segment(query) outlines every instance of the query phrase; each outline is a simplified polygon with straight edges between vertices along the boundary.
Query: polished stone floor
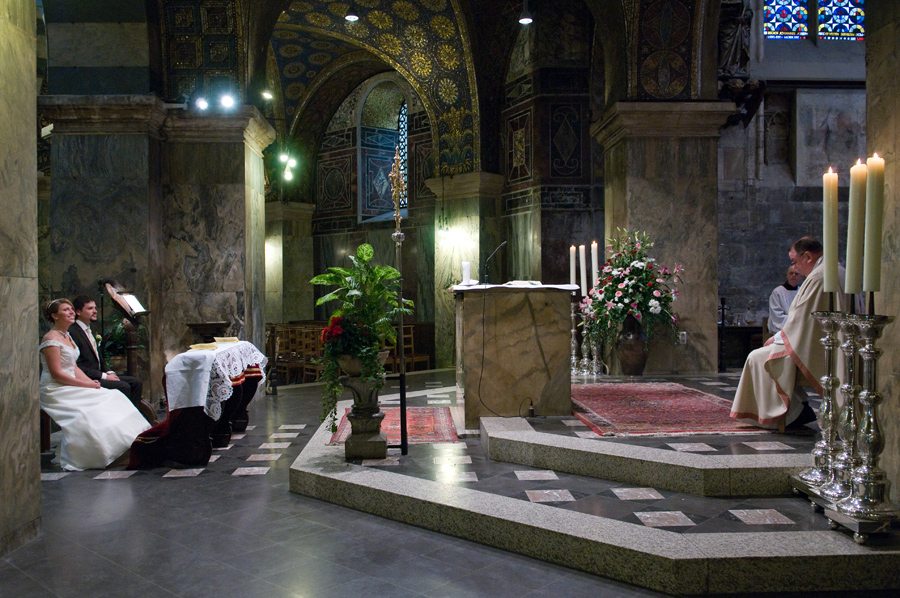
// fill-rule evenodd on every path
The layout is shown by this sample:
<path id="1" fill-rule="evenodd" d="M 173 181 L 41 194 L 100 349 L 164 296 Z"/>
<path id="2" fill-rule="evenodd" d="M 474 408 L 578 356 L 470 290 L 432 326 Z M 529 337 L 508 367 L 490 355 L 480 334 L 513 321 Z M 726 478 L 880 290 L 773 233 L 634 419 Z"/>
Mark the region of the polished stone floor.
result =
<path id="1" fill-rule="evenodd" d="M 63 473 L 49 463 L 43 470 L 43 536 L 0 560 L 0 597 L 33 598 L 54 596 L 319 597 L 365 595 L 369 598 L 442 597 L 480 597 L 503 598 L 664 596 L 653 592 L 292 494 L 288 490 L 288 468 L 318 426 L 318 387 L 311 385 L 287 387 L 251 404 L 251 427 L 227 449 L 216 451 L 213 462 L 203 469 Z M 392 449 L 387 461 L 368 464 L 415 476 L 643 525 L 683 532 L 812 530 L 827 529 L 824 519 L 799 498 L 711 499 L 490 461 L 476 437 L 462 437 L 457 444 L 411 445 L 408 456 Z M 815 437 L 803 433 L 795 435 L 710 436 L 678 438 L 600 439 L 596 442 L 624 442 L 677 450 L 735 453 L 809 451 Z M 452 371 L 408 375 L 409 405 L 454 406 Z M 574 418 L 531 418 L 535 430 L 590 438 L 593 433 Z M 672 380 L 724 396 L 733 391 L 734 375 Z M 391 382 L 382 394 L 388 404 L 397 399 Z M 814 595 L 891 596 L 893 592 Z"/>

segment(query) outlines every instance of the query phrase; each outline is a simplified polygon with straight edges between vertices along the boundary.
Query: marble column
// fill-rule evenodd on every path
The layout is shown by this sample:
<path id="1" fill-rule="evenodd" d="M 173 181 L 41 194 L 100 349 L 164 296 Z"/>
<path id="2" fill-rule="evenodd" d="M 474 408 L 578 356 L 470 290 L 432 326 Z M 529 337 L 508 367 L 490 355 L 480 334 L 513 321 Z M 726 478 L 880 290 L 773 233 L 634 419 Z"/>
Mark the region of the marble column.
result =
<path id="1" fill-rule="evenodd" d="M 900 318 L 900 221 L 900 108 L 897 99 L 900 89 L 900 80 L 896 77 L 897 57 L 900 53 L 900 4 L 893 2 L 872 3 L 867 12 L 866 55 L 867 70 L 866 75 L 866 122 L 867 154 L 877 153 L 885 158 L 884 228 L 882 250 L 882 289 L 876 296 L 876 313 Z M 880 412 L 880 418 L 886 443 L 880 464 L 892 482 L 891 499 L 900 502 L 900 345 L 899 320 L 887 327 L 878 346 L 885 351 L 878 364 L 879 391 L 883 396 Z"/>
<path id="2" fill-rule="evenodd" d="M 715 372 L 717 368 L 717 339 L 716 316 L 718 287 L 717 246 L 718 140 L 720 128 L 734 109 L 733 104 L 716 102 L 618 102 L 592 128 L 591 133 L 605 149 L 605 233 L 607 238 L 617 236 L 617 228 L 647 232 L 655 243 L 654 255 L 660 263 L 672 268 L 676 263 L 685 266 L 684 283 L 678 286 L 681 294 L 674 307 L 679 316 L 681 329 L 687 332 L 688 346 L 675 348 L 669 338 L 651 344 L 647 373 L 688 373 Z"/>
<path id="3" fill-rule="evenodd" d="M 98 280 L 105 277 L 116 278 L 137 296 L 151 312 L 144 324 L 152 323 L 157 311 L 150 298 L 152 278 L 150 220 L 151 207 L 159 198 L 159 128 L 166 115 L 164 104 L 154 96 L 90 96 L 59 95 L 38 97 L 38 108 L 43 118 L 52 124 L 51 145 L 51 178 L 46 231 L 42 231 L 41 247 L 49 253 L 41 255 L 41 299 L 62 296 L 71 297 L 82 294 L 94 297 L 109 319 L 114 310 L 99 289 Z M 161 395 L 161 370 L 139 362 L 138 375 L 144 379 L 154 404 Z"/>
<path id="4" fill-rule="evenodd" d="M 307 283 L 314 276 L 313 259 L 312 217 L 315 210 L 315 205 L 293 202 L 270 202 L 265 205 L 266 215 L 265 259 L 266 279 L 265 315 L 267 323 L 278 323 L 296 320 L 310 320 L 314 318 L 313 309 L 314 302 L 313 287 Z"/>
<path id="5" fill-rule="evenodd" d="M 41 500 L 38 420 L 38 357 L 37 202 L 36 111 L 35 3 L 27 0 L 11 0 L 5 3 L 0 18 L 0 78 L 5 82 L 0 110 L 0 204 L 3 216 L 0 220 L 0 305 L 7 306 L 7 317 L 0 319 L 0 375 L 3 381 L 3 391 L 0 395 L 0 558 L 39 535 L 41 530 Z"/>
<path id="6" fill-rule="evenodd" d="M 225 321 L 228 325 L 225 335 L 238 337 L 262 348 L 265 340 L 265 219 L 263 151 L 275 138 L 275 132 L 254 106 L 245 106 L 228 113 L 181 110 L 170 112 L 161 131 L 165 140 L 160 155 L 161 196 L 151 213 L 151 237 L 156 240 L 151 249 L 151 264 L 155 278 L 151 284 L 156 314 L 152 321 L 151 336 L 155 341 L 151 358 L 154 372 L 162 371 L 167 360 L 198 340 L 187 325 L 192 323 Z"/>
<path id="7" fill-rule="evenodd" d="M 455 310 L 454 297 L 448 290 L 450 286 L 461 281 L 461 262 L 468 261 L 471 265 L 471 276 L 480 280 L 484 278 L 484 262 L 501 242 L 499 199 L 503 184 L 503 176 L 484 172 L 428 179 L 425 184 L 436 195 L 435 216 L 434 282 L 435 294 L 435 336 L 436 368 L 453 367 L 455 360 Z M 490 282 L 505 282 L 505 253 L 502 249 L 490 262 Z"/>

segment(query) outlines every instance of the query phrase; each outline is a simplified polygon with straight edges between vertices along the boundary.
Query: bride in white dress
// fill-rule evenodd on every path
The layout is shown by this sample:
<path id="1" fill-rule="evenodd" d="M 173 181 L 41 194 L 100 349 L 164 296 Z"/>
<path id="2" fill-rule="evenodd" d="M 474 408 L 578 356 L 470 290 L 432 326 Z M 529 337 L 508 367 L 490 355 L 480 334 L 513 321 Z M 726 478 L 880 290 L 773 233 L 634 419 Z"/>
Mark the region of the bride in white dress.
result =
<path id="1" fill-rule="evenodd" d="M 40 406 L 62 429 L 62 437 L 57 450 L 60 466 L 67 470 L 104 469 L 128 450 L 138 434 L 150 428 L 150 425 L 122 392 L 100 388 L 99 382 L 88 378 L 75 364 L 80 353 L 66 330 L 75 322 L 74 308 L 67 299 L 57 299 L 47 304 L 43 315 L 55 325 L 43 338 L 39 348 L 42 371 L 40 382 Z"/>

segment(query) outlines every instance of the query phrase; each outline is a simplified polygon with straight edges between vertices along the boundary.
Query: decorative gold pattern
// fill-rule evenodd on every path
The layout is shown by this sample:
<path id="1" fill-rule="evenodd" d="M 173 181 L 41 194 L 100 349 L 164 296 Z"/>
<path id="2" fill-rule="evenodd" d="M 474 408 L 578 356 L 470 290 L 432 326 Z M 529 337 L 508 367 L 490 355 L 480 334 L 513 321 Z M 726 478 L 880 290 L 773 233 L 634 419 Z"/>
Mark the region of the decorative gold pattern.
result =
<path id="1" fill-rule="evenodd" d="M 413 21 L 417 19 L 419 15 L 418 9 L 411 3 L 405 0 L 399 0 L 392 5 L 394 11 L 398 16 L 407 21 Z"/>
<path id="2" fill-rule="evenodd" d="M 422 5 L 426 8 L 430 10 L 435 12 L 439 12 L 443 10 L 446 6 L 446 0 L 419 0 Z"/>
<path id="3" fill-rule="evenodd" d="M 310 13 L 306 15 L 307 21 L 312 24 L 321 27 L 327 27 L 331 25 L 332 21 L 328 16 L 318 13 Z"/>
<path id="4" fill-rule="evenodd" d="M 288 30 L 277 30 L 272 33 L 274 38 L 288 40 L 297 39 L 298 35 L 297 32 Z"/>
<path id="5" fill-rule="evenodd" d="M 307 86 L 304 83 L 296 82 L 288 85 L 285 89 L 285 96 L 291 99 L 299 99 L 302 95 Z"/>
<path id="6" fill-rule="evenodd" d="M 319 50 L 331 50 L 335 49 L 335 45 L 329 41 L 318 40 L 312 41 L 309 45 L 313 48 Z"/>
<path id="7" fill-rule="evenodd" d="M 308 2 L 302 1 L 293 2 L 290 6 L 290 11 L 295 12 L 311 12 L 313 9 L 312 5 Z"/>
<path id="8" fill-rule="evenodd" d="M 194 36 L 181 36 L 173 39 L 171 45 L 171 52 L 173 68 L 180 69 L 194 69 L 199 67 L 201 58 L 200 51 L 200 39 Z"/>
<path id="9" fill-rule="evenodd" d="M 333 2 L 328 5 L 328 10 L 334 15 L 342 19 L 346 15 L 349 8 L 349 4 L 338 2 Z"/>
<path id="10" fill-rule="evenodd" d="M 277 21 L 280 22 L 285 23 L 290 22 L 291 18 L 290 15 L 285 12 L 283 12 L 278 16 Z"/>
<path id="11" fill-rule="evenodd" d="M 440 44 L 437 53 L 440 64 L 449 70 L 455 70 L 459 65 L 459 57 L 455 47 L 449 44 Z"/>
<path id="12" fill-rule="evenodd" d="M 286 58 L 292 58 L 302 53 L 302 47 L 298 45 L 294 44 L 284 44 L 279 50 L 280 55 Z"/>
<path id="13" fill-rule="evenodd" d="M 401 53 L 402 49 L 402 45 L 399 39 L 391 33 L 381 34 L 379 38 L 380 44 L 383 50 L 388 54 L 395 57 Z"/>
<path id="14" fill-rule="evenodd" d="M 456 29 L 453 22 L 448 18 L 442 15 L 438 15 L 432 19 L 431 24 L 432 29 L 443 39 L 449 39 L 455 35 Z"/>
<path id="15" fill-rule="evenodd" d="M 374 8 L 380 5 L 380 0 L 356 0 L 356 4 L 369 8 Z"/>
<path id="16" fill-rule="evenodd" d="M 452 80 L 448 78 L 442 78 L 438 83 L 438 94 L 441 100 L 446 104 L 451 105 L 456 102 L 459 96 L 457 84 Z"/>
<path id="17" fill-rule="evenodd" d="M 345 26 L 348 33 L 352 36 L 359 39 L 365 39 L 369 37 L 370 32 L 368 27 L 360 21 L 352 22 L 346 22 Z"/>
<path id="18" fill-rule="evenodd" d="M 654 97 L 668 99 L 677 96 L 685 87 L 688 82 L 687 66 L 683 58 L 675 52 L 664 50 L 652 54 L 643 61 L 640 69 L 642 85 L 647 92 Z"/>
<path id="19" fill-rule="evenodd" d="M 321 66 L 327 64 L 331 59 L 331 55 L 324 53 L 314 53 L 309 57 L 309 61 L 313 64 L 317 66 Z"/>
<path id="20" fill-rule="evenodd" d="M 285 77 L 291 78 L 295 78 L 301 76 L 306 70 L 304 63 L 294 62 L 285 66 L 283 73 Z"/>
<path id="21" fill-rule="evenodd" d="M 425 78 L 431 75 L 432 70 L 432 66 L 431 62 L 423 52 L 413 52 L 410 56 L 411 67 L 413 71 L 418 77 Z"/>
<path id="22" fill-rule="evenodd" d="M 376 10 L 369 13 L 367 17 L 369 22 L 378 28 L 384 30 L 393 26 L 393 19 L 386 13 L 380 10 Z"/>
<path id="23" fill-rule="evenodd" d="M 405 36 L 410 45 L 416 48 L 422 48 L 426 46 L 428 39 L 426 31 L 420 25 L 409 25 L 405 31 Z"/>

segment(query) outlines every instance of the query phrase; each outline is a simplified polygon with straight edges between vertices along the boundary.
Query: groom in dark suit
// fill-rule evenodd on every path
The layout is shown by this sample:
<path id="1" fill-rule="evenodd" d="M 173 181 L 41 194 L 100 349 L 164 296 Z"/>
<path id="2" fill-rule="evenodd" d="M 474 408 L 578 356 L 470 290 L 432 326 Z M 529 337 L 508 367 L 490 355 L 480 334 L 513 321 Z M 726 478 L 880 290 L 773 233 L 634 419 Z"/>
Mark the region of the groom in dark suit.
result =
<path id="1" fill-rule="evenodd" d="M 138 378 L 126 375 L 118 376 L 112 371 L 106 371 L 100 357 L 96 339 L 90 327 L 91 323 L 97 321 L 97 309 L 95 301 L 89 297 L 81 295 L 75 298 L 73 304 L 76 314 L 76 321 L 69 327 L 69 334 L 81 353 L 76 364 L 90 379 L 99 381 L 102 388 L 118 390 L 128 397 L 139 411 L 152 423 L 152 410 L 147 403 L 142 403 L 142 381 Z"/>

